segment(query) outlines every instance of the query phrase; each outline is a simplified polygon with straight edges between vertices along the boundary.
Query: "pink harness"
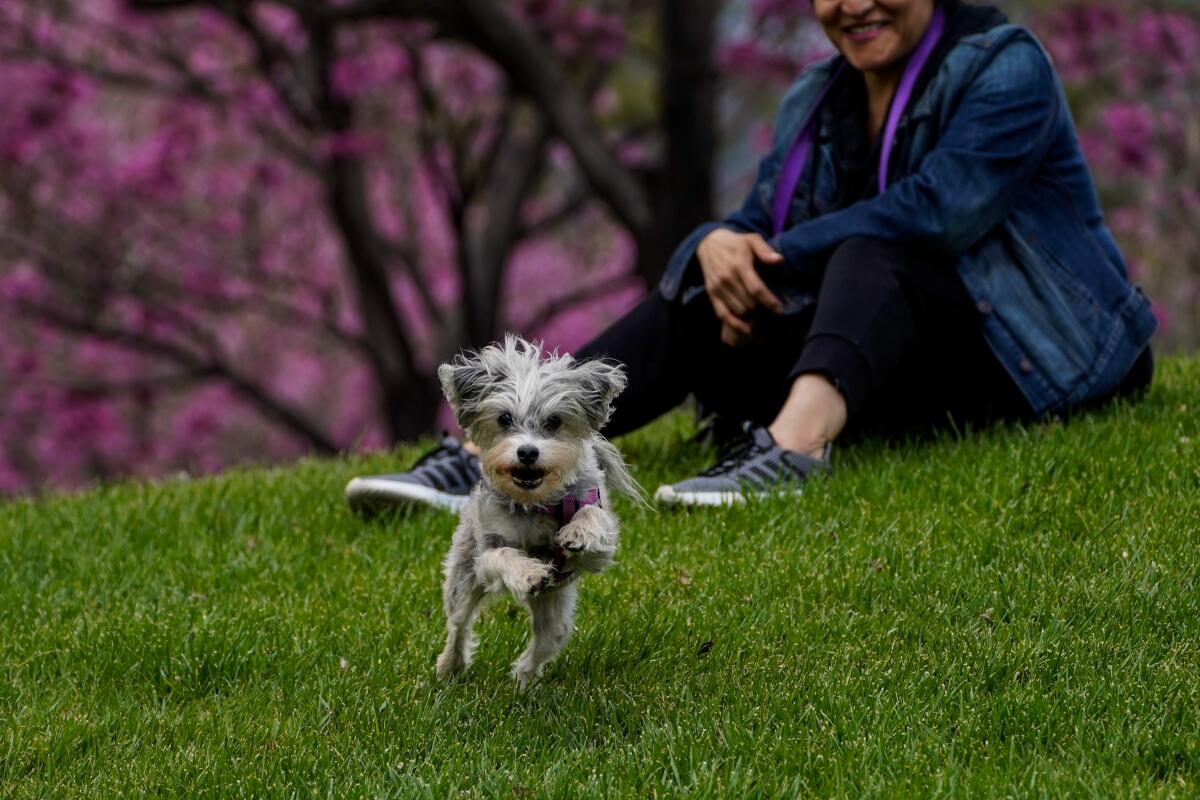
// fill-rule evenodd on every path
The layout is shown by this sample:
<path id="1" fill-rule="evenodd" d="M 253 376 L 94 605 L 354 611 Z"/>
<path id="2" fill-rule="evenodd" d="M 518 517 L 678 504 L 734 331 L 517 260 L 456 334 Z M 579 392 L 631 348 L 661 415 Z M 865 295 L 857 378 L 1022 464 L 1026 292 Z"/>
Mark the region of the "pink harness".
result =
<path id="1" fill-rule="evenodd" d="M 590 490 L 581 499 L 568 494 L 559 503 L 552 505 L 539 505 L 532 508 L 536 512 L 555 517 L 558 521 L 561 527 L 569 523 L 582 507 L 599 504 L 600 500 L 600 491 L 598 487 Z"/>
<path id="2" fill-rule="evenodd" d="M 566 495 L 559 503 L 552 505 L 540 505 L 532 507 L 534 512 L 551 516 L 557 520 L 560 528 L 570 523 L 573 518 L 583 507 L 591 505 L 599 505 L 601 498 L 599 487 L 590 490 L 581 498 L 577 498 L 571 495 Z M 551 561 L 555 574 L 553 586 L 557 587 L 568 584 L 576 578 L 576 574 L 572 571 L 564 571 L 567 555 L 564 550 L 556 545 L 553 550 Z"/>

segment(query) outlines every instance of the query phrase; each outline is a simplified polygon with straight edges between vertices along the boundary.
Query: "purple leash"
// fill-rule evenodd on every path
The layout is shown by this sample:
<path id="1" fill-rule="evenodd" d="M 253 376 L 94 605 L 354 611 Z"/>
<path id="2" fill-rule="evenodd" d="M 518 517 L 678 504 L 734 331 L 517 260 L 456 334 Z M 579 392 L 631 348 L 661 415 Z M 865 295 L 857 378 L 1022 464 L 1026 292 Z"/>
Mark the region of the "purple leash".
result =
<path id="1" fill-rule="evenodd" d="M 935 8 L 931 22 L 917 48 L 909 59 L 896 92 L 884 127 L 878 176 L 879 193 L 886 191 L 889 163 L 900 119 L 912 97 L 916 82 L 944 31 L 946 22 L 944 9 L 940 5 Z M 790 149 L 779 175 L 772 211 L 773 233 L 777 235 L 785 228 L 789 208 L 811 147 L 817 112 L 846 66 L 844 61 L 821 91 L 805 119 L 796 140 Z"/>
<path id="2" fill-rule="evenodd" d="M 804 120 L 799 133 L 789 152 L 779 175 L 773 206 L 773 233 L 777 234 L 782 231 L 786 223 L 788 211 L 811 147 L 816 114 L 835 83 L 845 70 L 847 64 L 844 62 L 822 89 Z"/>
<path id="3" fill-rule="evenodd" d="M 932 20 L 917 49 L 906 67 L 892 104 L 884 129 L 879 172 L 879 190 L 881 194 L 886 190 L 889 162 L 900 118 L 911 99 L 915 85 L 921 71 L 930 57 L 945 28 L 945 13 L 940 5 L 935 8 Z"/>

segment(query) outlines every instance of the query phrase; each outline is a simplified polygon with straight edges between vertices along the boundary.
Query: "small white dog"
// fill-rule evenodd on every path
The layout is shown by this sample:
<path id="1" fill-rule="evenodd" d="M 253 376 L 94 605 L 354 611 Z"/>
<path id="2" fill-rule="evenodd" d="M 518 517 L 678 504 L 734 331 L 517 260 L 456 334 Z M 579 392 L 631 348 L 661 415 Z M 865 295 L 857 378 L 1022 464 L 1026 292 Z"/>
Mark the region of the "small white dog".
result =
<path id="1" fill-rule="evenodd" d="M 477 642 L 473 630 L 481 603 L 487 596 L 508 592 L 532 614 L 532 641 L 513 665 L 512 674 L 524 689 L 564 647 L 572 634 L 579 573 L 602 571 L 612 564 L 618 541 L 618 523 L 602 499 L 609 486 L 642 501 L 641 491 L 616 448 L 597 432 L 610 416 L 612 399 L 624 389 L 626 380 L 621 367 L 600 360 L 576 361 L 570 356 L 543 352 L 541 347 L 510 335 L 504 341 L 461 356 L 439 368 L 439 379 L 459 425 L 481 449 L 482 477 L 461 517 L 444 564 L 444 607 L 447 618 L 447 642 L 437 661 L 437 676 L 445 678 L 468 667 Z"/>

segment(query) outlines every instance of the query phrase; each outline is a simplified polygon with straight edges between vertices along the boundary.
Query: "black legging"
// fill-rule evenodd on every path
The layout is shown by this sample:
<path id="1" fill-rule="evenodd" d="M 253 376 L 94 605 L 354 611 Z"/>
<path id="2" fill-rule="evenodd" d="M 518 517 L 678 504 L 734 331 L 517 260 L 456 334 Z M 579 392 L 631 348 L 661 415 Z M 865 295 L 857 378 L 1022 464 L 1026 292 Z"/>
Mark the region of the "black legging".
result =
<path id="1" fill-rule="evenodd" d="M 607 356 L 625 364 L 629 382 L 604 433 L 613 437 L 639 428 L 694 394 L 707 410 L 731 419 L 769 424 L 781 408 L 797 375 L 811 372 L 826 375 L 845 397 L 852 426 L 889 428 L 944 417 L 949 412 L 962 416 L 1029 415 L 1031 409 L 983 340 L 979 314 L 951 265 L 934 263 L 896 245 L 878 239 L 849 239 L 833 252 L 820 279 L 815 307 L 790 316 L 759 315 L 755 324 L 756 343 L 734 349 L 719 342 L 720 324 L 705 293 L 689 302 L 667 301 L 656 291 L 578 352 L 578 357 Z"/>

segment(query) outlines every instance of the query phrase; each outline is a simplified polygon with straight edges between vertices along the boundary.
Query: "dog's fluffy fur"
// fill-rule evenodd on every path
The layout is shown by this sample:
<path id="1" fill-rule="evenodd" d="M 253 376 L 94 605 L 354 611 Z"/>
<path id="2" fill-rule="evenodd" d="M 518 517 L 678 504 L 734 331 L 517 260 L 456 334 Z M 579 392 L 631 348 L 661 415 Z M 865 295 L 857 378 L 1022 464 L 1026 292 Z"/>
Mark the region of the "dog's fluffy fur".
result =
<path id="1" fill-rule="evenodd" d="M 559 654 L 572 634 L 578 581 L 563 581 L 564 574 L 599 573 L 612 564 L 618 541 L 618 521 L 604 505 L 609 486 L 640 500 L 641 492 L 615 447 L 598 433 L 610 415 L 612 402 L 627 383 L 621 367 L 602 360 L 579 361 L 509 335 L 504 342 L 462 355 L 438 368 L 440 382 L 460 426 L 481 449 L 483 477 L 463 512 L 444 565 L 444 607 L 447 619 L 447 642 L 437 661 L 437 675 L 443 679 L 467 668 L 477 642 L 473 630 L 482 601 L 488 596 L 508 592 L 532 614 L 532 641 L 513 665 L 512 674 L 522 688 L 539 676 L 545 664 Z M 566 526 L 534 507 L 557 504 L 566 494 L 582 499 L 592 488 L 601 488 L 602 504 L 583 506 Z M 556 552 L 567 557 L 560 573 L 554 566 Z"/>

